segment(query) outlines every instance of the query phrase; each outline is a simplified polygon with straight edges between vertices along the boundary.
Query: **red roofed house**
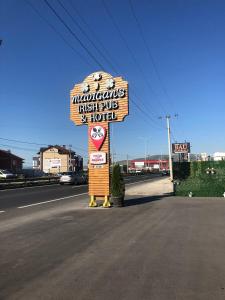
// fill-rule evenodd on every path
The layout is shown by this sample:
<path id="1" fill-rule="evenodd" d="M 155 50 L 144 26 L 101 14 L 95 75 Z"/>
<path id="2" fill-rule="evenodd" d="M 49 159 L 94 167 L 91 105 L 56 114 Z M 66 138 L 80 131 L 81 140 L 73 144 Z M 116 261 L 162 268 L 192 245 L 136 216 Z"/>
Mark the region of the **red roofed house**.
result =
<path id="1" fill-rule="evenodd" d="M 4 169 L 8 170 L 12 172 L 17 172 L 22 170 L 23 162 L 23 158 L 20 157 L 11 153 L 10 150 L 1 150 L 0 148 L 0 169 Z"/>

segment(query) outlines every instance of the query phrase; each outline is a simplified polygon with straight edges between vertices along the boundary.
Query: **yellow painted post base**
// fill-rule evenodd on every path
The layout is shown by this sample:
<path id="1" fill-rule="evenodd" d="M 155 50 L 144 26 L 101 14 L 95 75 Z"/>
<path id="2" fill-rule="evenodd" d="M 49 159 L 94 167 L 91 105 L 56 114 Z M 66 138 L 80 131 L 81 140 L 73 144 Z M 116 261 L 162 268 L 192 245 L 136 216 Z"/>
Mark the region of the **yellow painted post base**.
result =
<path id="1" fill-rule="evenodd" d="M 90 196 L 89 207 L 96 207 L 99 205 L 96 202 L 96 198 L 98 198 L 98 200 L 102 200 L 104 201 L 102 205 L 102 207 L 107 208 L 111 207 L 111 204 L 109 200 L 109 196 L 96 196 L 92 195 Z"/>
<path id="2" fill-rule="evenodd" d="M 104 199 L 103 207 L 107 208 L 111 207 L 111 202 L 110 204 L 109 197 L 107 196 L 105 196 Z"/>
<path id="3" fill-rule="evenodd" d="M 96 201 L 95 200 L 95 196 L 90 196 L 89 208 L 90 207 L 96 207 L 97 205 Z"/>

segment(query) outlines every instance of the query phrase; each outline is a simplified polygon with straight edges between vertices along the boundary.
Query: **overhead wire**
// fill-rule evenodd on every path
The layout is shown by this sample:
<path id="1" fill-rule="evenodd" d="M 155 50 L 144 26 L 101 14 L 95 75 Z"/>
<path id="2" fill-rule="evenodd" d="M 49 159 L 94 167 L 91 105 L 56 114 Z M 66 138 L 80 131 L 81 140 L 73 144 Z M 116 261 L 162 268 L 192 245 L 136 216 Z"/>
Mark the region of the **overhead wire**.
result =
<path id="1" fill-rule="evenodd" d="M 176 142 L 177 141 L 175 137 L 174 136 L 173 132 L 170 130 L 171 136 L 174 142 Z"/>
<path id="2" fill-rule="evenodd" d="M 66 13 L 71 19 L 73 23 L 77 26 L 82 33 L 87 39 L 96 50 L 104 59 L 109 65 L 113 71 L 117 73 L 117 71 L 110 61 L 101 50 L 102 49 L 99 49 L 86 32 L 82 27 L 72 15 L 69 11 L 63 4 L 60 0 L 57 0 L 57 1 L 62 8 L 63 8 Z"/>
<path id="3" fill-rule="evenodd" d="M 110 54 L 101 41 L 95 33 L 94 31 L 85 20 L 86 19 L 82 18 L 78 10 L 71 0 L 69 0 L 70 3 L 72 8 L 76 14 L 80 19 L 84 25 L 86 25 L 92 34 L 104 50 L 108 57 L 112 56 Z M 146 103 L 145 105 L 136 94 L 135 95 L 134 89 L 130 88 L 131 89 L 133 93 L 135 98 L 137 99 L 139 103 L 142 102 L 145 107 Z M 116 65 L 116 67 L 114 67 L 114 69 L 117 74 L 122 73 L 120 72 L 122 71 L 118 72 L 119 66 L 118 68 L 117 62 L 116 64 L 114 60 L 114 65 Z M 148 114 L 150 119 L 154 122 L 156 123 L 154 119 Z M 134 86 L 134 83 L 131 84 Z"/>
<path id="4" fill-rule="evenodd" d="M 36 149 L 26 148 L 22 147 L 14 146 L 6 144 L 0 144 L 0 146 L 7 147 L 8 148 L 12 148 L 25 151 L 35 152 L 38 150 Z"/>
<path id="5" fill-rule="evenodd" d="M 35 145 L 45 147 L 49 147 L 50 145 L 50 144 L 40 143 L 32 142 L 17 140 L 13 139 L 9 139 L 0 137 L 0 140 L 8 141 L 11 142 L 24 144 Z M 77 150 L 84 151 L 86 153 L 88 152 L 84 149 L 79 147 L 75 147 L 74 149 L 79 149 Z M 65 146 L 69 146 L 71 145 L 67 145 Z M 55 146 L 53 145 L 51 145 L 51 146 Z"/>
<path id="6" fill-rule="evenodd" d="M 7 141 L 20 143 L 32 145 L 45 146 L 47 146 L 47 144 L 42 144 L 33 142 L 21 141 L 22 140 L 9 139 L 0 137 L 0 140 L 4 140 Z"/>
<path id="7" fill-rule="evenodd" d="M 75 24 L 88 39 L 94 47 L 96 49 L 97 49 L 100 54 L 105 58 L 105 55 L 103 55 L 102 51 L 99 50 L 98 47 L 97 48 L 94 42 L 93 42 L 85 31 L 79 24 L 76 20 L 69 12 L 65 7 L 60 0 L 57 0 L 63 8 L 71 18 L 74 22 Z M 140 109 L 140 106 L 136 105 L 137 108 L 151 119 L 151 121 L 155 122 L 155 120 L 147 113 Z M 72 7 L 74 8 L 75 12 L 79 14 L 78 10 L 75 7 L 72 2 L 71 0 L 70 2 Z M 112 67 L 115 72 L 118 73 L 118 69 L 116 68 L 111 64 Z M 139 103 L 143 101 L 140 101 L 134 92 L 133 90 L 134 97 L 139 101 Z M 84 24 L 86 24 L 88 25 L 85 21 Z M 130 101 L 134 103 L 136 102 L 132 101 Z M 104 49 L 106 50 L 105 47 Z M 92 31 L 93 33 L 93 30 Z"/>
<path id="8" fill-rule="evenodd" d="M 162 89 L 164 93 L 167 98 L 171 103 L 173 106 L 173 104 L 171 101 L 166 88 L 162 81 L 161 76 L 158 69 L 154 59 L 152 53 L 148 44 L 141 26 L 134 9 L 132 2 L 132 0 L 129 0 L 129 2 L 132 14 L 134 18 L 138 28 L 140 35 L 140 36 L 147 51 L 149 59 L 150 60 L 154 70 L 157 76 L 158 80 L 160 83 L 161 89 Z M 162 108 L 163 106 L 161 102 L 159 98 L 159 102 L 160 101 Z"/>
<path id="9" fill-rule="evenodd" d="M 43 0 L 49 8 L 54 14 L 57 18 L 65 27 L 76 40 L 79 44 L 92 59 L 104 72 L 105 68 L 103 66 L 89 50 L 83 43 L 76 33 L 70 28 L 70 27 L 62 18 L 57 12 L 54 7 L 50 4 L 48 0 Z"/>
<path id="10" fill-rule="evenodd" d="M 84 63 L 93 68 L 94 66 L 87 61 L 82 54 L 77 51 L 64 37 L 56 28 L 56 27 L 51 24 L 44 16 L 42 16 L 38 9 L 28 0 L 25 0 L 26 2 L 40 18 L 56 33 L 67 45 L 68 47 L 72 49 L 72 50 Z"/>
<path id="11" fill-rule="evenodd" d="M 63 20 L 56 11 L 50 4 L 47 0 L 43 0 L 52 11 L 55 15 L 60 21 L 67 29 L 76 39 L 80 44 L 86 51 L 91 58 L 104 70 L 104 68 L 101 63 L 97 60 L 96 59 L 85 46 L 79 38 Z M 72 47 L 72 48 L 76 54 L 80 56 L 79 52 L 76 51 L 67 41 L 62 35 L 62 34 L 58 32 L 54 26 L 45 18 L 41 15 L 39 11 L 35 8 L 33 4 L 27 0 L 26 0 L 27 2 L 32 8 L 39 16 L 41 18 L 52 28 L 54 32 L 60 36 L 62 38 L 64 42 L 66 42 L 68 46 Z M 131 101 L 141 113 L 145 115 L 145 117 L 146 117 L 152 121 L 156 129 L 162 129 L 155 125 L 156 123 L 154 119 L 145 111 L 133 100 L 131 98 Z M 141 102 L 135 94 L 133 90 L 134 96 L 139 102 Z M 86 62 L 86 60 L 81 56 L 84 61 Z M 81 150 L 84 151 L 84 149 Z"/>
<path id="12" fill-rule="evenodd" d="M 82 17 L 79 11 L 75 5 L 74 4 L 72 0 L 69 0 L 70 6 L 71 6 L 73 11 L 75 12 L 76 16 L 78 16 L 81 22 L 87 27 L 90 32 L 92 37 L 94 37 L 96 41 L 97 41 L 101 48 L 102 49 L 103 49 L 109 59 L 114 60 L 113 61 L 114 69 L 116 65 L 116 67 L 115 72 L 118 73 L 118 68 L 119 70 L 118 63 L 114 61 L 116 60 L 114 59 L 112 59 L 112 57 L 108 50 L 101 41 L 97 34 L 95 32 L 92 28 L 86 21 L 84 17 Z M 76 20 L 78 23 L 77 19 L 76 17 Z M 87 35 L 87 32 L 86 33 Z"/>
<path id="13" fill-rule="evenodd" d="M 88 55 L 92 55 L 91 56 L 94 60 L 98 66 L 102 68 L 103 71 L 104 69 L 104 68 L 100 62 L 95 58 L 83 43 L 75 33 L 74 35 L 74 32 L 60 16 L 54 8 L 49 4 L 48 0 L 43 0 L 55 15 L 60 21 L 69 31 L 76 39 L 77 41 L 77 38 L 80 44 L 88 54 Z M 136 104 L 136 106 L 143 114 L 143 110 L 139 108 L 141 107 L 140 106 Z M 155 120 L 150 117 L 151 121 L 156 123 Z M 145 114 L 146 116 L 146 113 Z"/>
<path id="14" fill-rule="evenodd" d="M 130 47 L 122 32 L 116 22 L 115 19 L 108 8 L 108 7 L 106 4 L 105 0 L 102 0 L 103 6 L 106 12 L 106 13 L 111 20 L 112 23 L 119 35 L 121 40 L 122 40 L 130 55 L 132 59 L 136 65 L 142 78 L 144 79 L 144 83 L 145 83 L 148 89 L 150 89 L 154 96 L 158 98 L 158 97 L 147 78 L 145 77 L 144 72 L 141 66 L 137 60 Z M 148 102 L 148 105 L 152 108 L 150 104 Z"/>

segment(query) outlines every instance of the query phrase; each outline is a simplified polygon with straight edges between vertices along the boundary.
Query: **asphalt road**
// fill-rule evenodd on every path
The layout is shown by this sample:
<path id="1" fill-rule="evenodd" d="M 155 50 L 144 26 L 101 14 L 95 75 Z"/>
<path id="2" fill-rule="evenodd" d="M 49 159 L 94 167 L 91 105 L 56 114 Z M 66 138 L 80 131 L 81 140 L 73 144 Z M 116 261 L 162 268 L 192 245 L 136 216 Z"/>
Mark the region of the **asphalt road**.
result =
<path id="1" fill-rule="evenodd" d="M 80 209 L 72 205 L 72 201 L 59 203 L 55 202 L 44 205 L 29 207 L 23 210 L 19 210 L 18 215 L 10 215 L 6 218 L 7 214 L 0 215 L 0 300 L 28 300 L 68 300 L 176 300 L 225 300 L 225 294 L 225 203 L 223 198 L 219 199 L 159 197 L 145 198 L 139 196 L 135 199 L 127 199 L 125 208 L 104 209 L 100 208 Z"/>
<path id="2" fill-rule="evenodd" d="M 10 209 L 15 208 L 31 205 L 37 203 L 55 200 L 56 199 L 66 200 L 75 195 L 82 195 L 88 192 L 88 185 L 64 185 L 62 186 L 58 184 L 53 185 L 40 186 L 32 187 L 20 188 L 4 190 L 0 190 L 0 212 L 3 213 Z M 126 184 L 131 184 L 136 182 L 145 180 L 150 179 L 154 180 L 160 177 L 158 174 L 151 174 L 145 175 L 132 176 L 125 179 Z"/>

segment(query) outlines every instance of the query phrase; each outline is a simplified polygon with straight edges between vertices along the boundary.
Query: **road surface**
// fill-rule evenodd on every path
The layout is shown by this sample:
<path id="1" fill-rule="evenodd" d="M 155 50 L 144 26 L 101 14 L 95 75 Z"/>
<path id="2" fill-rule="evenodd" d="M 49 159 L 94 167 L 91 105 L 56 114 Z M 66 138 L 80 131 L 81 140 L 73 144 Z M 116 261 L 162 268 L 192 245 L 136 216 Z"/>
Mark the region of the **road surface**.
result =
<path id="1" fill-rule="evenodd" d="M 0 299 L 27 300 L 113 300 L 117 299 L 126 300 L 225 300 L 225 294 L 225 203 L 223 198 L 219 199 L 160 197 L 147 197 L 135 195 L 136 199 L 127 199 L 125 208 L 104 209 L 100 208 L 79 208 L 74 200 L 47 203 L 42 205 L 28 207 L 20 210 L 12 209 L 0 215 Z M 78 199 L 86 201 L 88 196 L 84 195 Z"/>
<path id="2" fill-rule="evenodd" d="M 4 190 L 0 190 L 0 212 L 5 212 L 12 208 L 16 208 L 31 205 L 37 203 L 49 201 L 57 199 L 65 200 L 66 201 L 75 195 L 80 195 L 87 194 L 88 189 L 88 185 L 64 185 L 62 186 L 58 184 L 53 184 L 55 185 L 50 185 L 29 187 Z M 150 179 L 152 180 L 156 180 L 160 178 L 159 174 L 151 174 L 147 175 L 143 175 L 133 176 L 125 178 L 125 182 L 128 186 L 136 182 Z"/>

